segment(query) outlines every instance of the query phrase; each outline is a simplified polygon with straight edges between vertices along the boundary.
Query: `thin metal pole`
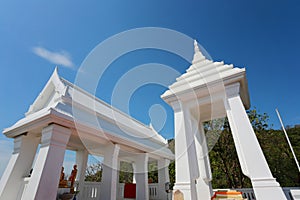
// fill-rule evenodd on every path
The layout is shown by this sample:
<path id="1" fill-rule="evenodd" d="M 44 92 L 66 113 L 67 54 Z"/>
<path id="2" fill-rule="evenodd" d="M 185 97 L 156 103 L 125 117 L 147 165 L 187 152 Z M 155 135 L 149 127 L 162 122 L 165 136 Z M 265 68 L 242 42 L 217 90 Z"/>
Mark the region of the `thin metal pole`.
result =
<path id="1" fill-rule="evenodd" d="M 300 172 L 300 168 L 299 163 L 296 156 L 290 141 L 287 133 L 283 124 L 281 117 L 277 108 L 276 107 L 276 112 L 278 116 L 280 122 L 283 130 L 285 134 L 286 138 L 292 153 L 297 166 L 299 172 Z"/>

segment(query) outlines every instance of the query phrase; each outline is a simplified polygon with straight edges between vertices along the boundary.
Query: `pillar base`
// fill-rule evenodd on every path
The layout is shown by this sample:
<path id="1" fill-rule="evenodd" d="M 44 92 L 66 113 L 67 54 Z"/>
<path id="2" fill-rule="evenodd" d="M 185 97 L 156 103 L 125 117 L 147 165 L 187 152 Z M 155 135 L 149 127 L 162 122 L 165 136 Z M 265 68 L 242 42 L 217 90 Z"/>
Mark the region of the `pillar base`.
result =
<path id="1" fill-rule="evenodd" d="M 212 194 L 212 190 L 210 186 L 210 184 L 208 184 L 202 179 L 198 179 L 195 183 L 197 184 L 193 185 L 190 183 L 175 183 L 173 190 L 173 193 L 178 190 L 184 195 L 184 200 L 190 200 L 207 199 L 211 199 Z"/>
<path id="2" fill-rule="evenodd" d="M 211 199 L 211 198 L 213 195 L 213 189 L 212 191 L 211 183 L 209 182 L 207 182 L 201 178 L 200 178 L 198 179 L 197 180 L 196 186 L 197 190 L 197 195 L 198 199 Z"/>
<path id="3" fill-rule="evenodd" d="M 183 194 L 184 200 L 193 200 L 192 195 L 191 183 L 175 183 L 174 187 L 173 188 L 173 195 L 174 197 L 174 193 L 178 190 Z"/>
<path id="4" fill-rule="evenodd" d="M 254 192 L 257 200 L 274 199 L 286 199 L 286 197 L 280 185 L 276 180 L 275 178 L 268 178 L 264 179 L 253 179 L 251 180 L 252 182 Z"/>

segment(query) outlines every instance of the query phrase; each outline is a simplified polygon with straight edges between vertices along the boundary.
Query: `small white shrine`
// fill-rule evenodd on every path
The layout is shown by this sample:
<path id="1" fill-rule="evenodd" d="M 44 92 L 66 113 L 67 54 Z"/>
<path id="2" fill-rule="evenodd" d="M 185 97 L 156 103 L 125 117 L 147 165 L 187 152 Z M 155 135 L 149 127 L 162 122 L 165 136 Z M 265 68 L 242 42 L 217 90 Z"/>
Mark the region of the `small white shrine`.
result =
<path id="1" fill-rule="evenodd" d="M 279 184 L 272 175 L 263 153 L 249 120 L 245 110 L 250 107 L 249 96 L 245 69 L 236 68 L 231 65 L 227 65 L 222 62 L 216 62 L 206 59 L 199 49 L 195 40 L 195 52 L 192 64 L 186 71 L 186 73 L 177 78 L 175 83 L 170 86 L 168 90 L 161 97 L 174 109 L 175 139 L 176 181 L 174 188 L 174 192 L 178 190 L 183 194 L 185 200 L 209 200 L 212 196 L 211 179 L 212 179 L 205 134 L 203 127 L 203 122 L 227 116 L 231 129 L 242 171 L 251 180 L 254 192 L 257 200 L 284 200 L 286 198 Z"/>
<path id="2" fill-rule="evenodd" d="M 126 161 L 134 164 L 134 173 L 136 185 L 136 199 L 149 200 L 148 171 L 148 161 L 156 161 L 158 166 L 158 186 L 155 193 L 159 199 L 166 199 L 165 183 L 169 181 L 168 165 L 170 160 L 174 159 L 173 153 L 169 150 L 167 141 L 152 128 L 145 125 L 105 103 L 60 77 L 56 69 L 42 91 L 26 113 L 24 118 L 20 120 L 12 126 L 4 130 L 4 135 L 14 140 L 14 149 L 7 167 L 0 181 L 0 200 L 56 200 L 60 176 L 66 149 L 76 151 L 77 177 L 79 193 L 78 200 L 86 200 L 80 197 L 83 193 L 83 188 L 88 155 L 91 154 L 104 157 L 100 192 L 94 193 L 93 199 L 112 200 L 118 199 L 118 170 L 120 161 Z M 77 113 L 76 120 L 73 112 Z M 31 177 L 28 176 L 32 168 Z M 76 92 L 77 97 L 73 98 Z"/>

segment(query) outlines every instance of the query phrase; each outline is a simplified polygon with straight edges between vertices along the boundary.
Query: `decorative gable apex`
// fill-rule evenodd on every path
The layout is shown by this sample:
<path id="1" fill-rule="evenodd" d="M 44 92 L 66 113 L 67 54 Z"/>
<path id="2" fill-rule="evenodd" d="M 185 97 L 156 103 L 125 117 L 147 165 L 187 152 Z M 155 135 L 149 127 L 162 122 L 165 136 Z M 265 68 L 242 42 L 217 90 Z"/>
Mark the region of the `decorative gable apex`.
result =
<path id="1" fill-rule="evenodd" d="M 67 87 L 61 80 L 61 79 L 58 74 L 58 70 L 57 67 L 56 67 L 50 78 L 45 86 L 41 92 L 38 96 L 25 114 L 25 116 L 27 116 L 45 108 L 48 108 L 55 104 L 65 92 Z"/>

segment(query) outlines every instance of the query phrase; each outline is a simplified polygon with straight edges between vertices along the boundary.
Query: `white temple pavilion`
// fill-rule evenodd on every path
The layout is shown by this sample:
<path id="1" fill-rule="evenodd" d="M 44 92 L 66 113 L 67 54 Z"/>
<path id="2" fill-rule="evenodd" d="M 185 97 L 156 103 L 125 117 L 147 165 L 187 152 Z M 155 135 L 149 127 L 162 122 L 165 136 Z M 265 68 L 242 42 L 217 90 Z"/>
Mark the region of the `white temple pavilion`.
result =
<path id="1" fill-rule="evenodd" d="M 100 195 L 97 193 L 97 199 L 117 199 L 118 194 L 118 169 L 120 161 L 126 161 L 134 164 L 136 187 L 136 199 L 149 199 L 148 172 L 148 161 L 157 161 L 159 182 L 157 188 L 156 195 L 162 199 L 166 198 L 165 183 L 169 181 L 168 165 L 170 160 L 174 159 L 173 153 L 169 150 L 167 141 L 152 128 L 145 125 L 105 103 L 60 77 L 56 69 L 42 91 L 26 113 L 24 118 L 20 120 L 12 126 L 4 130 L 5 136 L 14 140 L 14 149 L 10 160 L 0 182 L 0 200 L 13 200 L 17 199 L 28 200 L 54 200 L 57 196 L 60 175 L 66 149 L 76 151 L 76 163 L 78 167 L 77 179 L 79 183 L 79 190 L 83 192 L 84 179 L 88 156 L 90 154 L 104 157 Z M 31 177 L 27 176 L 33 168 Z M 79 196 L 79 200 L 84 199 Z M 74 98 L 75 93 L 78 97 Z"/>
<path id="2" fill-rule="evenodd" d="M 146 126 L 63 79 L 58 74 L 56 69 L 47 84 L 23 118 L 11 127 L 4 130 L 5 135 L 14 140 L 14 150 L 8 165 L 0 181 L 0 200 L 20 199 L 24 200 L 43 199 L 52 200 L 56 199 L 61 169 L 66 149 L 76 151 L 76 163 L 78 167 L 77 179 L 79 184 L 79 190 L 84 191 L 84 180 L 88 154 L 99 155 L 104 157 L 101 187 L 96 186 L 101 192 L 93 192 L 89 198 L 82 196 L 85 192 L 80 192 L 79 200 L 101 199 L 106 200 L 122 199 L 119 194 L 118 171 L 120 161 L 126 161 L 133 164 L 136 184 L 136 199 L 143 200 L 151 199 L 152 188 L 148 184 L 147 161 L 157 161 L 158 169 L 158 184 L 154 191 L 156 196 L 152 199 L 168 199 L 165 190 L 165 183 L 169 182 L 168 163 L 175 158 L 168 148 L 167 141 L 150 127 Z M 219 62 L 208 60 L 201 52 L 195 40 L 195 51 L 192 64 L 161 97 L 174 109 L 175 139 L 176 180 L 174 191 L 179 190 L 186 200 L 209 200 L 212 196 L 211 182 L 212 178 L 206 138 L 202 122 L 227 116 L 231 129 L 242 171 L 251 180 L 256 200 L 283 200 L 287 199 L 281 187 L 272 174 L 251 125 L 245 110 L 250 107 L 249 95 L 245 70 Z M 299 196 L 299 191 L 291 191 L 292 197 Z M 31 177 L 27 176 L 33 168 Z"/>
<path id="3" fill-rule="evenodd" d="M 164 93 L 161 97 L 174 109 L 175 137 L 175 152 L 176 182 L 173 190 L 180 190 L 184 196 L 184 200 L 210 199 L 212 195 L 211 180 L 212 178 L 206 140 L 202 122 L 227 116 L 231 129 L 242 171 L 251 180 L 254 192 L 257 200 L 282 200 L 287 199 L 277 180 L 273 177 L 257 139 L 249 120 L 245 110 L 250 107 L 249 96 L 245 69 L 236 68 L 223 62 L 215 62 L 207 59 L 201 52 L 196 41 L 194 46 L 195 51 L 192 63 L 185 73 L 176 79 L 176 82 L 169 86 L 169 90 Z"/>

